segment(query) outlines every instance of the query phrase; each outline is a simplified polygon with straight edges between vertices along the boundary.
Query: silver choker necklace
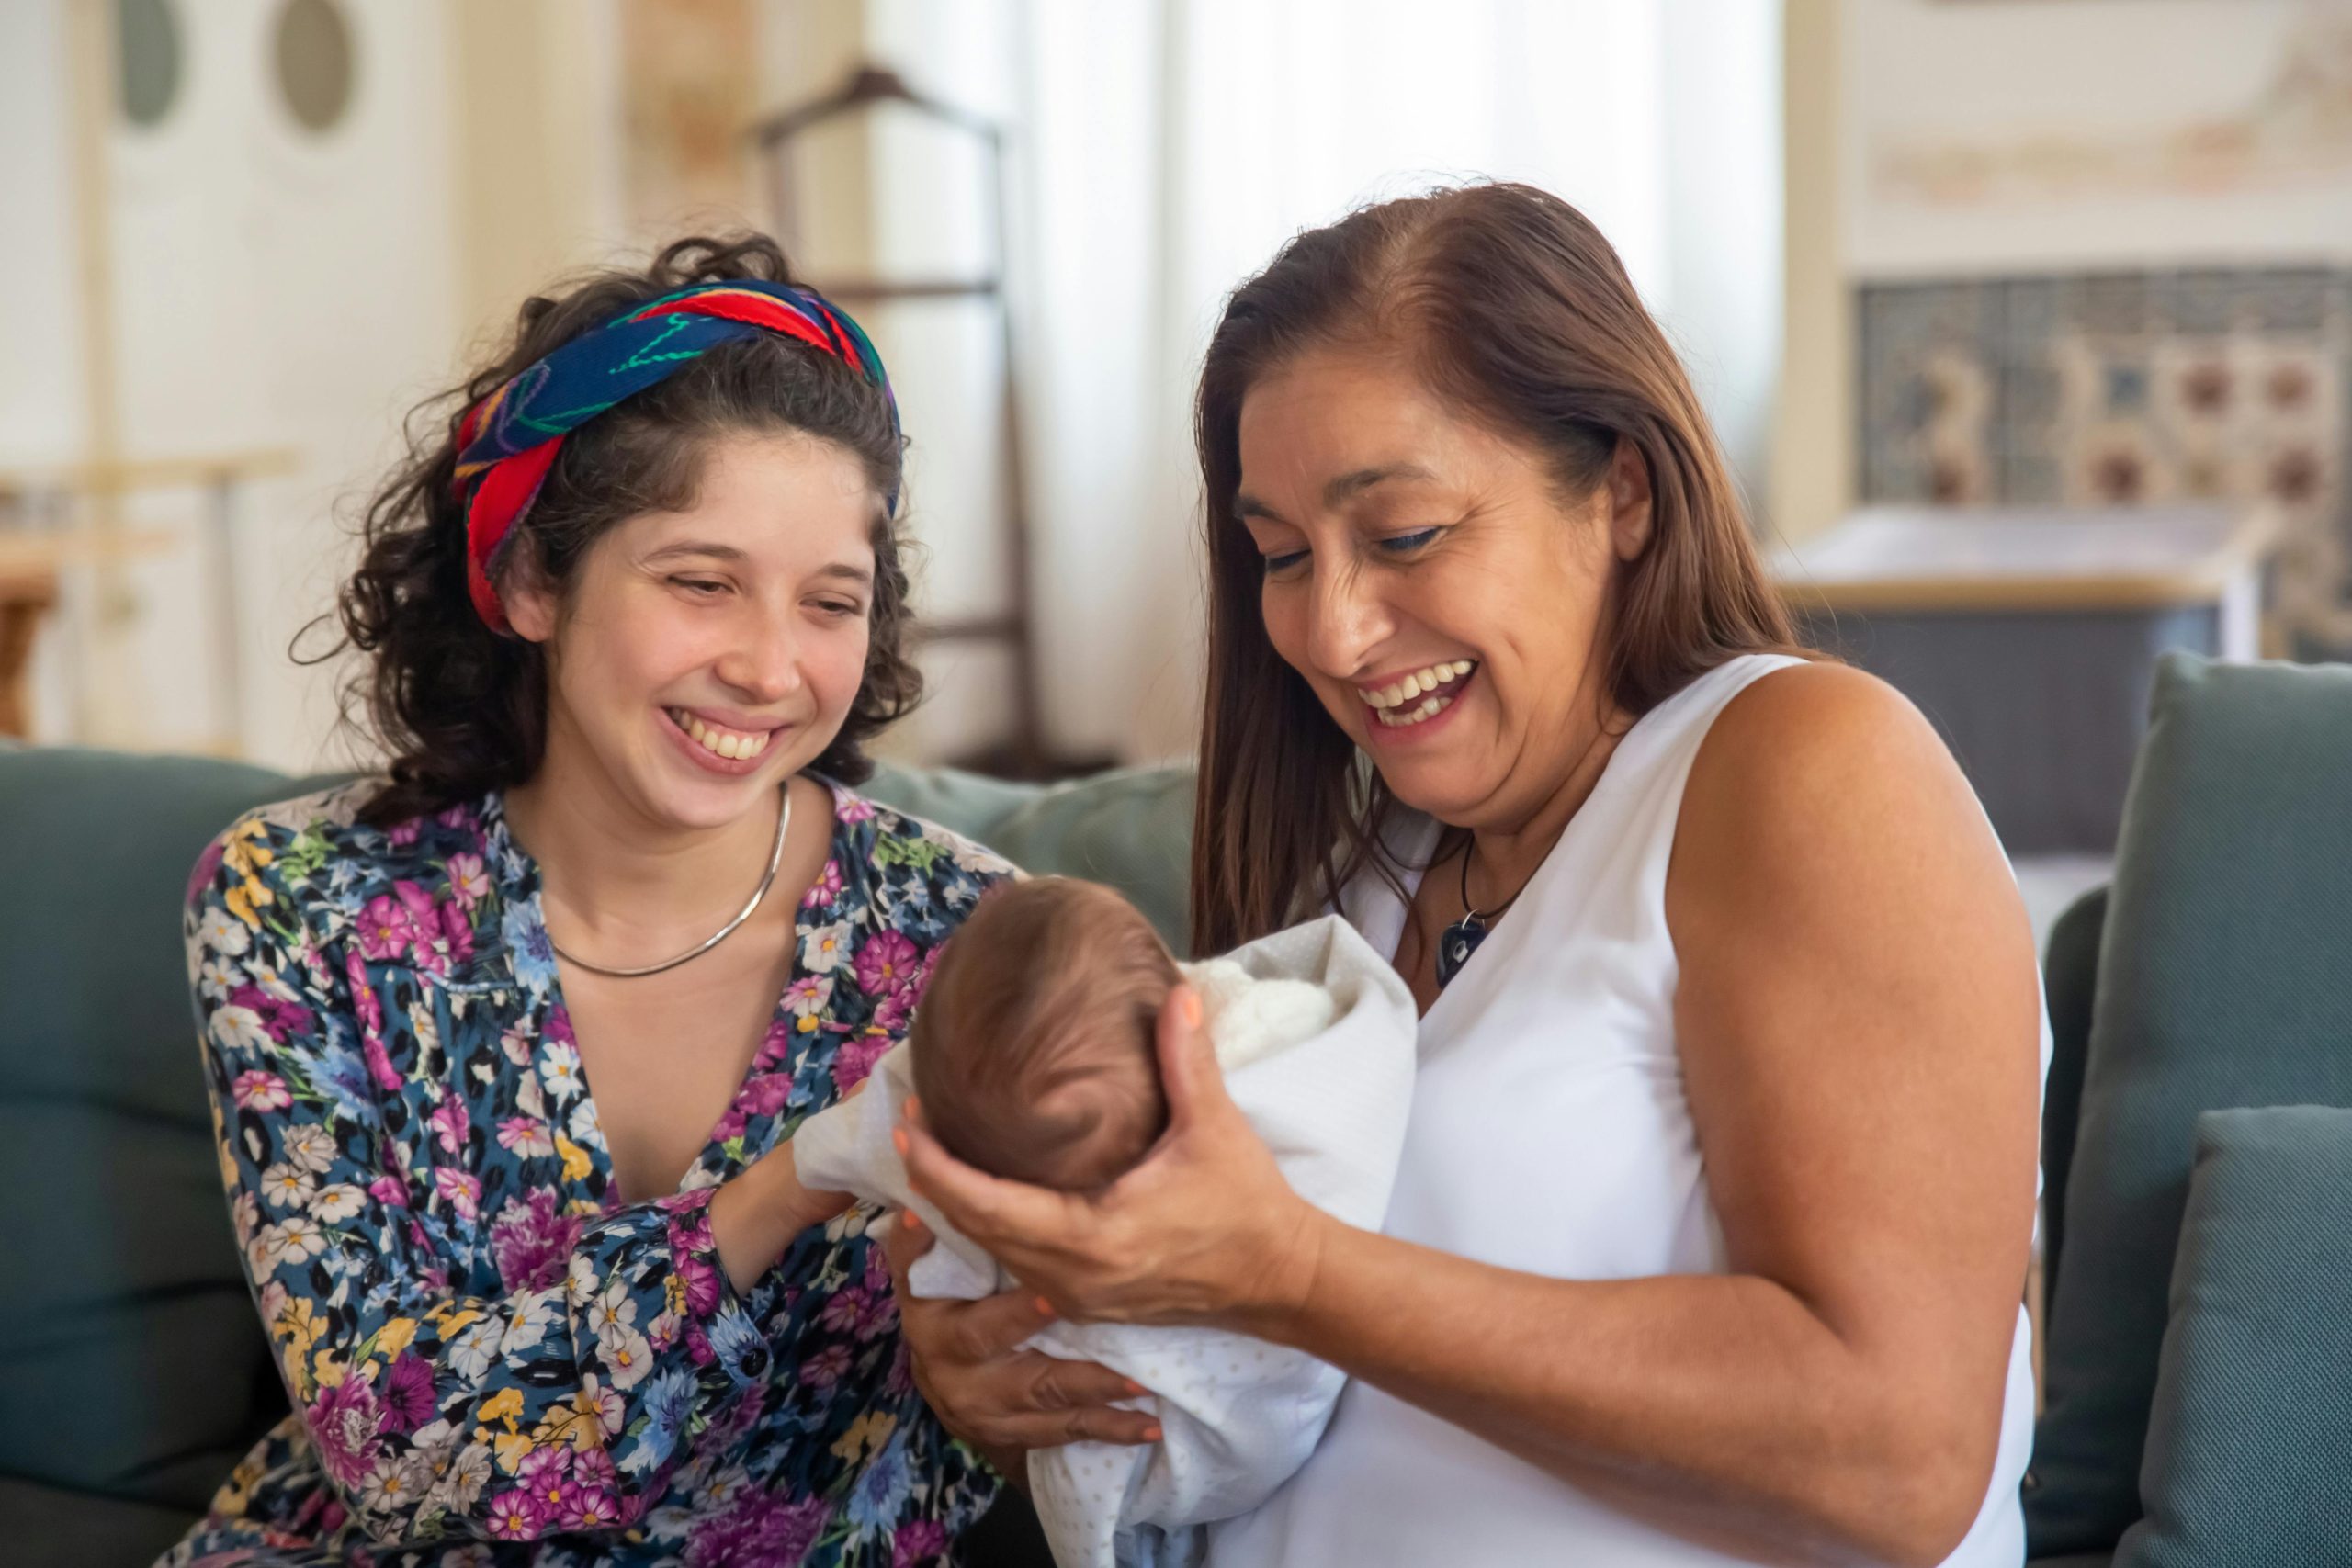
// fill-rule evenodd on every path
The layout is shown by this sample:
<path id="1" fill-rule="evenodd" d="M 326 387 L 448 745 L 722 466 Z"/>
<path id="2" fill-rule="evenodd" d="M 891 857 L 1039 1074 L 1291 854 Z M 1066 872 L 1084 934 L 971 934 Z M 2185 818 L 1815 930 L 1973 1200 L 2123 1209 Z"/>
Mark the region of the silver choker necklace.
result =
<path id="1" fill-rule="evenodd" d="M 557 956 L 591 973 L 610 977 L 643 977 L 673 969 L 708 952 L 745 923 L 763 901 L 777 874 L 791 814 L 791 801 L 788 781 L 783 791 L 782 805 L 769 862 L 760 884 L 741 910 L 712 935 L 695 946 L 670 959 L 642 967 L 627 968 L 600 965 L 566 952 L 548 935 L 549 945 Z"/>

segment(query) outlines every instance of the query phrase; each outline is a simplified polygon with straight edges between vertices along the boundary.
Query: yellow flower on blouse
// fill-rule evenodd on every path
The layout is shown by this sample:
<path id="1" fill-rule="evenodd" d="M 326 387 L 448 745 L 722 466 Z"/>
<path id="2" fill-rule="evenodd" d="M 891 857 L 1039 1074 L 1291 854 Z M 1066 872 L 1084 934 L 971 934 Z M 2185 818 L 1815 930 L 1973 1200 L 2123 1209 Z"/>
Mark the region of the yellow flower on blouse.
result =
<path id="1" fill-rule="evenodd" d="M 307 1352 L 327 1326 L 324 1317 L 316 1313 L 310 1298 L 290 1295 L 270 1323 L 269 1329 L 273 1337 L 287 1341 L 289 1348 L 299 1356 Z"/>
<path id="2" fill-rule="evenodd" d="M 274 903 L 276 895 L 257 879 L 250 878 L 229 889 L 223 896 L 223 901 L 229 911 L 255 931 L 261 929 L 256 908 Z"/>
<path id="3" fill-rule="evenodd" d="M 514 1419 L 524 1409 L 524 1401 L 520 1389 L 509 1385 L 482 1401 L 476 1413 L 478 1422 L 485 1427 L 499 1421 L 505 1422 L 510 1431 L 514 1428 Z"/>
<path id="4" fill-rule="evenodd" d="M 851 1463 L 859 1462 L 869 1450 L 877 1451 L 886 1444 L 896 1426 L 896 1416 L 883 1411 L 867 1411 L 857 1417 L 844 1434 L 831 1448 L 832 1454 Z"/>
<path id="5" fill-rule="evenodd" d="M 564 1176 L 567 1180 L 584 1180 L 592 1172 L 593 1163 L 587 1152 L 559 1132 L 553 1139 L 561 1160 Z"/>
<path id="6" fill-rule="evenodd" d="M 377 1334 L 376 1352 L 390 1362 L 413 1342 L 419 1325 L 414 1318 L 396 1317 L 388 1321 Z"/>

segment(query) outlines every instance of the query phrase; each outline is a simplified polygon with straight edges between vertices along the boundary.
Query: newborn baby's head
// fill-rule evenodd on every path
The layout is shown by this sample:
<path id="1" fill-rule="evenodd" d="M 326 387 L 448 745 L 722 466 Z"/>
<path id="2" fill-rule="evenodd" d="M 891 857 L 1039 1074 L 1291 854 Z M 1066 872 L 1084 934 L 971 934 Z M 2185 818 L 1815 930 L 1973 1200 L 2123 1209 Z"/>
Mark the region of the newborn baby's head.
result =
<path id="1" fill-rule="evenodd" d="M 1168 1120 L 1154 1046 L 1156 1016 L 1181 976 L 1170 953 L 1140 912 L 1110 888 L 1077 880 L 1048 877 L 1001 885 L 988 895 L 942 951 L 910 1032 L 914 1079 L 927 1124 L 944 1147 L 967 1163 L 1001 1177 L 1071 1191 L 1104 1186 L 1140 1161 Z"/>

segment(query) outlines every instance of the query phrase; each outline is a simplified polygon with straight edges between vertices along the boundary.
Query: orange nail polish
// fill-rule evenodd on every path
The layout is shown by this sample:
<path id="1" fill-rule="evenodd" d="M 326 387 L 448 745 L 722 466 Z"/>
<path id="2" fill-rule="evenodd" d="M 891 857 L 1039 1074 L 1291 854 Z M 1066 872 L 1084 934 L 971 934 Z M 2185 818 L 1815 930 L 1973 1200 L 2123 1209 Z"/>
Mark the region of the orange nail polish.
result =
<path id="1" fill-rule="evenodd" d="M 1125 1386 L 1127 1393 L 1132 1396 L 1142 1396 L 1148 1392 L 1139 1382 L 1130 1379 L 1126 1382 Z"/>
<path id="2" fill-rule="evenodd" d="M 1182 1007 L 1184 1020 L 1189 1027 L 1199 1028 L 1203 1018 L 1203 1007 L 1198 994 L 1188 987 L 1183 994 Z"/>
<path id="3" fill-rule="evenodd" d="M 1162 1428 L 1157 1424 L 1145 1428 L 1144 1437 L 1146 1441 L 1154 1442 L 1161 1441 L 1163 1435 Z"/>
<path id="4" fill-rule="evenodd" d="M 1034 1304 L 1038 1312 L 1042 1314 L 1049 1317 L 1055 1315 L 1055 1309 L 1047 1298 L 1040 1295 L 1034 1299 Z"/>
<path id="5" fill-rule="evenodd" d="M 910 1153 L 910 1142 L 907 1132 L 902 1128 L 893 1129 L 891 1136 L 894 1146 L 902 1158 Z"/>
<path id="6" fill-rule="evenodd" d="M 925 1228 L 920 1215 L 910 1209 L 900 1212 L 900 1223 L 908 1231 L 920 1231 Z"/>

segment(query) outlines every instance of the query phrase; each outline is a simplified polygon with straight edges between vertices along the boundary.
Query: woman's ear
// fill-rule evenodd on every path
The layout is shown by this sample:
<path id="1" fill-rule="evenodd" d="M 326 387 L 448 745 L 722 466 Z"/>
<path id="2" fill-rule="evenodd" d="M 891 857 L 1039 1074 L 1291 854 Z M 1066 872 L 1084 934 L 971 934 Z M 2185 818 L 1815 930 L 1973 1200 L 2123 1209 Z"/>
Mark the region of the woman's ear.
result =
<path id="1" fill-rule="evenodd" d="M 526 640 L 545 644 L 552 638 L 557 621 L 557 593 L 537 567 L 527 538 L 519 540 L 497 589 L 512 631 Z"/>
<path id="2" fill-rule="evenodd" d="M 1610 502 L 1609 524 L 1612 547 L 1619 560 L 1629 562 L 1638 558 L 1648 547 L 1653 528 L 1653 492 L 1649 467 L 1638 446 L 1621 436 L 1616 443 L 1605 485 Z"/>

